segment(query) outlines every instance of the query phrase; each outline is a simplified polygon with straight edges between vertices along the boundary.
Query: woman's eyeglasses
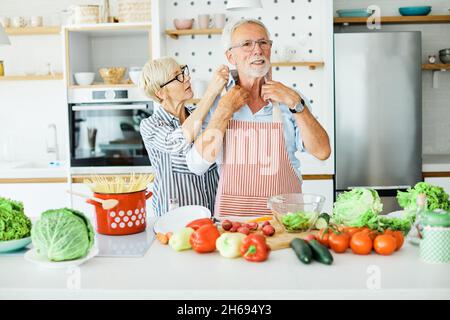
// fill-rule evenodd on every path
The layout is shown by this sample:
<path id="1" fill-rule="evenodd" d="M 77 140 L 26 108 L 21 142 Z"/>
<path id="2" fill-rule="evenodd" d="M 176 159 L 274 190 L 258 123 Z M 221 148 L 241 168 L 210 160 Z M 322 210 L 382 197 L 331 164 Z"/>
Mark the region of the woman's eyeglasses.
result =
<path id="1" fill-rule="evenodd" d="M 159 86 L 162 88 L 167 85 L 174 81 L 179 81 L 180 83 L 184 83 L 186 75 L 187 76 L 189 76 L 190 73 L 187 65 L 181 67 L 181 72 L 172 79 L 165 83 Z"/>
<path id="2" fill-rule="evenodd" d="M 248 52 L 252 52 L 257 43 L 262 50 L 267 50 L 271 48 L 273 43 L 273 41 L 271 40 L 261 39 L 256 41 L 252 40 L 247 40 L 237 45 L 230 47 L 229 50 L 236 48 L 241 48 L 243 51 Z"/>

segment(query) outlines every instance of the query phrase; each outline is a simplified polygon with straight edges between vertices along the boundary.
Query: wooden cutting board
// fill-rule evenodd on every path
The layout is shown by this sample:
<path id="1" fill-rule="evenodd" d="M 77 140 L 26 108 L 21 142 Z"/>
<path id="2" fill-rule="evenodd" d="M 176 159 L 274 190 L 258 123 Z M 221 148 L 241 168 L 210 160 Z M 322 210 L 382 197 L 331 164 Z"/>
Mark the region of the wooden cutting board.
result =
<path id="1" fill-rule="evenodd" d="M 289 233 L 284 231 L 283 227 L 280 224 L 276 219 L 272 219 L 270 222 L 276 231 L 274 235 L 270 237 L 266 237 L 266 240 L 272 251 L 273 250 L 278 250 L 283 249 L 290 248 L 290 243 L 293 239 L 298 238 L 304 239 L 307 235 L 315 235 L 318 231 L 315 230 L 308 232 Z"/>
<path id="2" fill-rule="evenodd" d="M 275 234 L 270 237 L 266 237 L 267 244 L 270 246 L 271 250 L 278 250 L 290 248 L 290 243 L 293 239 L 298 238 L 304 239 L 307 235 L 314 235 L 319 231 L 315 230 L 309 232 L 305 232 L 291 233 L 285 232 L 281 224 L 275 219 L 270 220 L 271 225 L 275 228 Z M 261 232 L 260 227 L 255 233 L 263 235 L 262 230 Z M 222 234 L 225 231 L 219 226 L 219 230 Z M 261 226 L 261 223 L 258 224 Z"/>

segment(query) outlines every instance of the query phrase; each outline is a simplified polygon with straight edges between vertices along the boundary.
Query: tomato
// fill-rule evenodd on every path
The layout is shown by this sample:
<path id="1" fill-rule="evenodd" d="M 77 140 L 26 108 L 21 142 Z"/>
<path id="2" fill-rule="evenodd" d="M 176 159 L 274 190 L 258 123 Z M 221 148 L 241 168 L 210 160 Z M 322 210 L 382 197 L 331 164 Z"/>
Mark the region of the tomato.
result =
<path id="1" fill-rule="evenodd" d="M 348 234 L 350 238 L 356 233 L 362 230 L 360 229 L 362 228 L 356 227 L 345 227 L 343 230 L 344 233 Z"/>
<path id="2" fill-rule="evenodd" d="M 352 250 L 355 254 L 364 255 L 366 255 L 370 253 L 372 249 L 372 240 L 369 236 L 368 232 L 362 231 L 361 231 L 354 234 L 350 241 L 350 246 Z"/>
<path id="3" fill-rule="evenodd" d="M 371 228 L 365 227 L 361 229 L 361 232 L 364 232 L 370 237 L 373 242 L 374 240 L 378 234 L 377 231 L 373 230 L 369 229 Z"/>
<path id="4" fill-rule="evenodd" d="M 342 253 L 346 251 L 348 249 L 350 240 L 350 236 L 348 234 L 344 233 L 337 234 L 332 232 L 329 236 L 329 245 L 332 250 L 337 253 Z"/>
<path id="5" fill-rule="evenodd" d="M 376 252 L 381 255 L 390 255 L 396 250 L 397 246 L 397 242 L 395 237 L 391 235 L 387 234 L 383 234 L 385 235 L 380 235 L 375 238 L 374 245 L 375 252 Z"/>
<path id="6" fill-rule="evenodd" d="M 316 235 L 316 240 L 323 245 L 327 247 L 329 247 L 329 233 L 325 232 L 325 230 L 323 227 Z"/>
<path id="7" fill-rule="evenodd" d="M 402 232 L 400 231 L 386 230 L 385 233 L 386 234 L 393 236 L 396 240 L 396 250 L 399 250 L 403 245 L 404 241 L 404 237 Z"/>

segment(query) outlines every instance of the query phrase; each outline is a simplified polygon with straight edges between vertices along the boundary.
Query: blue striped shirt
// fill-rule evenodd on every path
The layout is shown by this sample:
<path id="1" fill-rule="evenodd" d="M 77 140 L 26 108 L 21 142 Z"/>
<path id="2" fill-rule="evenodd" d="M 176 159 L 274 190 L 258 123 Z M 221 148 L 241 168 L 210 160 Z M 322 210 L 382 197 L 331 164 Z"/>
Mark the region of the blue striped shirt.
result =
<path id="1" fill-rule="evenodd" d="M 151 164 L 155 171 L 155 178 L 153 191 L 152 204 L 155 213 L 158 217 L 169 211 L 169 199 L 178 199 L 179 206 L 194 205 L 200 205 L 208 208 L 213 212 L 218 181 L 218 173 L 216 164 L 211 165 L 205 173 L 201 175 L 197 175 L 193 173 L 188 169 L 186 161 L 186 155 L 193 145 L 193 143 L 187 143 L 179 119 L 166 111 L 159 105 L 155 105 L 153 115 L 141 122 L 140 129 L 141 135 L 148 153 Z M 193 107 L 186 107 L 189 113 L 193 112 Z"/>

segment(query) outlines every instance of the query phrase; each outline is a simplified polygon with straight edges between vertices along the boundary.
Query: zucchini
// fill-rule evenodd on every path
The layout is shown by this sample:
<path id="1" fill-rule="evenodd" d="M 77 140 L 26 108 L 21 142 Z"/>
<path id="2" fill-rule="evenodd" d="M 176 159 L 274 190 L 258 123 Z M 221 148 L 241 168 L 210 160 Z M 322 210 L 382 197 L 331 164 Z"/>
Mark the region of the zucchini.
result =
<path id="1" fill-rule="evenodd" d="M 314 239 L 309 241 L 309 244 L 312 250 L 313 256 L 314 259 L 319 262 L 324 264 L 331 265 L 333 262 L 333 258 L 331 254 L 327 248 Z"/>
<path id="2" fill-rule="evenodd" d="M 315 228 L 319 230 L 328 226 L 330 220 L 330 216 L 326 213 L 321 213 L 317 219 L 315 224 Z"/>
<path id="3" fill-rule="evenodd" d="M 311 249 L 307 242 L 302 239 L 296 238 L 291 241 L 290 245 L 292 249 L 293 249 L 300 261 L 304 263 L 305 264 L 310 264 L 313 259 L 313 254 Z"/>

